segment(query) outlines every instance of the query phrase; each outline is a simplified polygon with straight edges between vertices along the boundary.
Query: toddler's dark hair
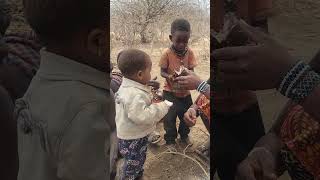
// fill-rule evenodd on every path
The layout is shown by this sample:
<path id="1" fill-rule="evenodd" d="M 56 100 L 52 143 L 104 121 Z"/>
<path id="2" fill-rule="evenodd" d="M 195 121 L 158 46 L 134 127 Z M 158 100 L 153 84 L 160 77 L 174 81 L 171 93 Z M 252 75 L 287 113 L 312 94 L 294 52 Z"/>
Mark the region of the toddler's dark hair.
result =
<path id="1" fill-rule="evenodd" d="M 126 49 L 128 50 L 124 50 L 119 53 L 117 59 L 118 67 L 121 72 L 124 76 L 131 76 L 141 70 L 145 70 L 147 66 L 146 59 L 150 57 L 144 52 L 140 50 L 136 49 Z"/>
<path id="2" fill-rule="evenodd" d="M 171 34 L 173 34 L 177 31 L 180 31 L 191 32 L 191 26 L 189 22 L 187 21 L 189 20 L 183 19 L 177 19 L 173 21 L 171 25 Z"/>
<path id="3" fill-rule="evenodd" d="M 89 30 L 93 28 L 98 27 L 107 26 L 108 20 L 108 5 L 109 1 L 103 0 L 95 0 L 91 1 L 87 0 L 23 0 L 24 9 L 26 18 L 31 26 L 40 38 L 43 41 L 47 43 L 49 41 L 58 41 L 69 40 L 75 32 L 79 31 L 79 29 Z"/>

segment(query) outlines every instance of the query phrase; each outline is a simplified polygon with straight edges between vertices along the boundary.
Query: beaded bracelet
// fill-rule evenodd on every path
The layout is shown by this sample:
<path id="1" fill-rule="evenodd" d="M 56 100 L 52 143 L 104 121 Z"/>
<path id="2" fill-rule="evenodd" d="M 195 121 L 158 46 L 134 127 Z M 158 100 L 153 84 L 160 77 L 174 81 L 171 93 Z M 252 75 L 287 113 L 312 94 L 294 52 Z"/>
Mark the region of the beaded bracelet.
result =
<path id="1" fill-rule="evenodd" d="M 307 96 L 311 94 L 315 87 L 320 84 L 320 75 L 311 70 L 309 70 L 301 79 L 297 84 L 289 93 L 287 97 L 288 97 L 294 101 L 295 102 L 300 104 Z"/>
<path id="2" fill-rule="evenodd" d="M 196 90 L 197 90 L 199 93 L 201 89 L 203 89 L 206 83 L 206 81 L 204 81 L 200 83 Z"/>
<path id="3" fill-rule="evenodd" d="M 279 92 L 285 96 L 288 96 L 288 93 L 293 86 L 294 86 L 297 81 L 306 71 L 310 69 L 310 67 L 304 63 L 302 62 L 304 61 L 298 61 L 294 66 L 286 75 L 282 81 L 278 89 Z"/>
<path id="4" fill-rule="evenodd" d="M 201 93 L 203 93 L 207 91 L 207 89 L 211 86 L 206 82 L 208 81 L 204 81 L 201 83 L 200 84 L 197 88 L 196 90 Z"/>
<path id="5" fill-rule="evenodd" d="M 199 92 L 203 94 L 206 92 L 207 92 L 210 87 L 210 86 L 207 82 L 206 84 L 202 91 Z"/>
<path id="6" fill-rule="evenodd" d="M 286 75 L 282 81 L 278 89 L 277 90 L 283 95 L 291 99 L 295 102 L 297 103 L 301 103 L 313 90 L 320 82 L 320 77 L 318 74 L 311 70 L 311 67 L 305 63 L 304 64 L 301 60 L 295 64 L 295 65 Z"/>

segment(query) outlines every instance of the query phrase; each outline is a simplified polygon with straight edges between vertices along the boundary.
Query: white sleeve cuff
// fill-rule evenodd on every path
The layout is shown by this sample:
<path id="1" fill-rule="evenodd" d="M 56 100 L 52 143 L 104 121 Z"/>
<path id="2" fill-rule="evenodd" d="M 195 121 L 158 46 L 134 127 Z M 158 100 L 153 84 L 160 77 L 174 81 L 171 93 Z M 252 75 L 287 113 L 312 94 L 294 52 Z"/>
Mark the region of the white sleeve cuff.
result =
<path id="1" fill-rule="evenodd" d="M 167 100 L 164 101 L 164 102 L 167 106 L 171 107 L 173 104 L 173 103 Z"/>

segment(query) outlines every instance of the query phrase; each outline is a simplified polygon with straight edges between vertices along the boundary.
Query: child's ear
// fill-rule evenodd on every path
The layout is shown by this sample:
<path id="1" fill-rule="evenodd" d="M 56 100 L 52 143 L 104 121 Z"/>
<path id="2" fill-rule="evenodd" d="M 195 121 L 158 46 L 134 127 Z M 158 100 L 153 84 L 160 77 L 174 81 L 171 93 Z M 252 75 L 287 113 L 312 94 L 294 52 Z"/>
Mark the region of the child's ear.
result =
<path id="1" fill-rule="evenodd" d="M 107 44 L 106 33 L 104 30 L 100 29 L 95 29 L 91 31 L 88 36 L 87 45 L 88 49 L 90 52 L 99 56 L 103 56 L 103 55 L 107 54 Z"/>
<path id="2" fill-rule="evenodd" d="M 119 54 L 117 56 L 117 64 L 118 62 L 120 57 L 123 51 L 119 52 Z"/>
<path id="3" fill-rule="evenodd" d="M 140 69 L 137 74 L 139 79 L 142 79 L 143 73 Z"/>

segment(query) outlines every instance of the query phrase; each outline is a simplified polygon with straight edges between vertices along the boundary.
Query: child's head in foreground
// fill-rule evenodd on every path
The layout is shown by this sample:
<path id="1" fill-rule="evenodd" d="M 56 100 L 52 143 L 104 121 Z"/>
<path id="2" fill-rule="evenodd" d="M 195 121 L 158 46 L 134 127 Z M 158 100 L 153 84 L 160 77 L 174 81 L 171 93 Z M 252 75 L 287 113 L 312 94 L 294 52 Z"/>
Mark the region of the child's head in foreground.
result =
<path id="1" fill-rule="evenodd" d="M 118 55 L 117 61 L 119 69 L 125 78 L 127 78 L 145 85 L 151 80 L 151 76 L 152 62 L 149 55 L 148 55 L 144 52 L 140 50 L 134 49 L 128 49 L 120 52 Z"/>
<path id="2" fill-rule="evenodd" d="M 187 48 L 191 33 L 191 26 L 189 22 L 185 19 L 177 19 L 173 21 L 171 25 L 171 34 L 169 37 L 172 42 L 174 47 L 177 51 L 182 52 Z"/>
<path id="3" fill-rule="evenodd" d="M 108 12 L 109 10 L 107 4 L 110 1 L 100 0 L 89 1 L 87 0 L 23 0 L 24 9 L 26 18 L 32 28 L 37 34 L 41 41 L 45 44 L 48 51 L 69 57 L 75 60 L 81 61 L 85 63 L 98 63 L 95 61 L 102 61 L 102 57 L 105 61 L 110 57 L 107 50 L 108 46 L 107 32 L 108 24 Z"/>

